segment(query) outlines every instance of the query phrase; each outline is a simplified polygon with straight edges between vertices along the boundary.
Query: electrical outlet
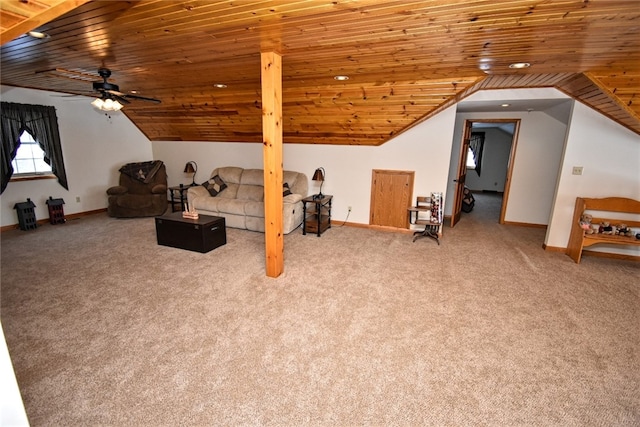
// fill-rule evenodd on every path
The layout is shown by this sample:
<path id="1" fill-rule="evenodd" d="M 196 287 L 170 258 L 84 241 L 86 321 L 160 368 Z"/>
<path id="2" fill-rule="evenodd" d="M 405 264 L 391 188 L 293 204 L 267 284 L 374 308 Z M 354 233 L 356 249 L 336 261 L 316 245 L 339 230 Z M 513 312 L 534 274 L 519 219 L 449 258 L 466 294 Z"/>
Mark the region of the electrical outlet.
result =
<path id="1" fill-rule="evenodd" d="M 583 171 L 583 167 L 581 166 L 574 166 L 572 169 L 572 174 L 575 175 L 582 175 Z"/>
<path id="2" fill-rule="evenodd" d="M 79 203 L 81 201 L 80 196 L 76 196 L 76 202 Z"/>
<path id="3" fill-rule="evenodd" d="M 351 212 L 352 208 L 351 206 L 348 206 L 348 212 Z"/>

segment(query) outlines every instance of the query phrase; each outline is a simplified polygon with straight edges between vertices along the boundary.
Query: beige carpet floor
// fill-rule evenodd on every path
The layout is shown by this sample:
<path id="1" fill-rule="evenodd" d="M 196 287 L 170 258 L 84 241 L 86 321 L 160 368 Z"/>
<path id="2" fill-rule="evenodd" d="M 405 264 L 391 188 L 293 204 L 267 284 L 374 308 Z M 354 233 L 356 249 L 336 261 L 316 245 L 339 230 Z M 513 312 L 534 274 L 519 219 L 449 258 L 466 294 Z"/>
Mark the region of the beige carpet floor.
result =
<path id="1" fill-rule="evenodd" d="M 297 230 L 285 237 L 285 273 L 275 280 L 264 275 L 264 234 L 228 228 L 226 245 L 204 255 L 157 245 L 153 218 L 118 220 L 99 214 L 31 231 L 9 231 L 1 234 L 1 319 L 31 426 L 639 426 L 640 418 L 640 268 L 637 262 L 585 256 L 579 266 L 564 254 L 543 251 L 544 229 L 497 225 L 497 198 L 478 194 L 477 207 L 454 228 L 445 228 L 441 246 L 426 238 L 412 243 L 411 235 L 340 226 L 343 219 L 334 218 L 334 226 L 319 238 Z"/>

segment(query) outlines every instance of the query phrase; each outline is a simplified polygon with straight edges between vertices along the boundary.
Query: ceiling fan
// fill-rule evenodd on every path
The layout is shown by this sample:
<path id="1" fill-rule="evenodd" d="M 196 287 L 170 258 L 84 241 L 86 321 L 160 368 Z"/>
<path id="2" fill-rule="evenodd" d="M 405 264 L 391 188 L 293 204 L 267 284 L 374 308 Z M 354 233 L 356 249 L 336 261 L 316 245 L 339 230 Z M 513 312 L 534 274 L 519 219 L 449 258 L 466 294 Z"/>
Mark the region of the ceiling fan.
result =
<path id="1" fill-rule="evenodd" d="M 93 89 L 101 94 L 100 98 L 95 99 L 92 103 L 96 108 L 107 111 L 116 111 L 122 108 L 122 104 L 130 104 L 129 99 L 145 101 L 157 104 L 162 102 L 158 99 L 146 97 L 133 94 L 120 92 L 118 85 L 111 83 L 107 81 L 111 75 L 111 71 L 106 68 L 98 68 L 98 73 L 104 80 L 100 82 L 93 82 Z"/>

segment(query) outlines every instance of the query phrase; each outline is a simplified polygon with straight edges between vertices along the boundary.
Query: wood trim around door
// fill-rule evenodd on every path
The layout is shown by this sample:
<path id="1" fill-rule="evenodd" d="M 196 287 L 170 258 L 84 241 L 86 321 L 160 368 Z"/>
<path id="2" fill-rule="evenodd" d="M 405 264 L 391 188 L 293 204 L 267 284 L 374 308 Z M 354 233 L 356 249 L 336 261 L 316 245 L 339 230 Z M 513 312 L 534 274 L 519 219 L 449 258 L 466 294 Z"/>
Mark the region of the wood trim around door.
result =
<path id="1" fill-rule="evenodd" d="M 510 191 L 511 182 L 514 165 L 514 160 L 515 158 L 521 119 L 516 119 L 514 120 L 504 120 L 504 122 L 509 122 L 514 123 L 514 132 L 512 138 L 511 148 L 508 161 L 507 168 L 504 191 L 502 200 L 502 204 L 500 213 L 499 224 L 505 224 L 506 207 L 507 208 Z"/>
<path id="2" fill-rule="evenodd" d="M 458 165 L 455 180 L 454 178 L 455 185 L 453 207 L 449 226 L 453 228 L 460 219 L 462 210 L 462 202 L 464 195 L 463 195 L 466 178 L 466 174 L 467 168 L 466 164 L 468 151 L 472 129 L 472 122 L 469 120 L 465 120 L 464 125 L 464 129 L 460 148 Z"/>

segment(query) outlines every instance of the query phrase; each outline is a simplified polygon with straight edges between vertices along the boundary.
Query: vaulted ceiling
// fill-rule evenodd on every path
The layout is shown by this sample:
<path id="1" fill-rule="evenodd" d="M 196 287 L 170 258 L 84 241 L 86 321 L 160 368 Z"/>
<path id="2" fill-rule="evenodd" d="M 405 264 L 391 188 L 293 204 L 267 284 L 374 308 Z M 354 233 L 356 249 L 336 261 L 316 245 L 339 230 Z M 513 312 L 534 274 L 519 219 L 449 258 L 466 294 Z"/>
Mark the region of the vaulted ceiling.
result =
<path id="1" fill-rule="evenodd" d="M 92 81 L 101 81 L 97 70 L 103 66 L 113 71 L 109 81 L 118 85 L 122 93 L 161 99 L 160 105 L 135 99 L 122 110 L 150 140 L 262 142 L 261 108 L 260 51 L 274 51 L 282 55 L 284 143 L 378 145 L 481 89 L 553 87 L 599 111 L 635 132 L 640 134 L 640 1 L 590 0 L 421 0 L 287 0 L 187 1 L 143 0 L 139 1 L 17 0 L 0 2 L 1 84 L 81 95 L 92 95 Z M 25 34 L 32 29 L 48 34 L 48 38 L 37 39 Z M 528 69 L 509 68 L 510 63 L 529 62 Z M 350 77 L 345 82 L 334 79 L 337 74 Z M 65 101 L 76 102 L 74 97 L 64 97 Z"/>

